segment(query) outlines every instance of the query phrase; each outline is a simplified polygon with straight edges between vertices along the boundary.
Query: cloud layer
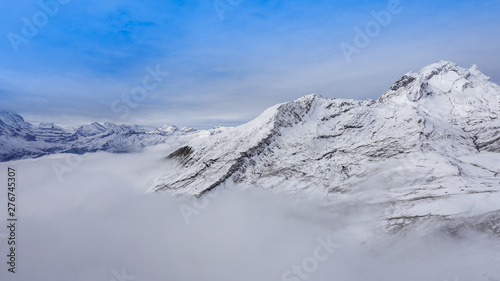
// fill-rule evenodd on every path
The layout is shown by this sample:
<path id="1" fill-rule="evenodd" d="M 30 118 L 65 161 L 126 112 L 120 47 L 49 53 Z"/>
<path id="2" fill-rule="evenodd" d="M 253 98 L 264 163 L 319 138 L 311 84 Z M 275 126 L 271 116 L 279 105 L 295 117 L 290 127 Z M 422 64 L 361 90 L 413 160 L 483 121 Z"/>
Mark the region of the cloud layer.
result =
<path id="1" fill-rule="evenodd" d="M 356 214 L 355 209 L 330 211 L 319 201 L 285 197 L 260 190 L 256 187 L 243 189 L 236 186 L 226 186 L 225 190 L 201 202 L 175 198 L 166 193 L 148 194 L 143 193 L 144 183 L 167 167 L 158 160 L 172 149 L 164 147 L 151 149 L 141 154 L 113 155 L 105 153 L 90 154 L 68 160 L 67 156 L 58 155 L 32 160 L 25 160 L 0 164 L 0 171 L 6 171 L 7 166 L 15 166 L 18 172 L 18 204 L 20 220 L 18 230 L 18 271 L 15 276 L 7 274 L 4 262 L 0 267 L 1 280 L 132 280 L 141 281 L 164 280 L 294 280 L 439 280 L 499 280 L 500 272 L 497 266 L 500 259 L 498 240 L 475 233 L 464 233 L 459 238 L 437 233 L 423 238 L 418 232 L 405 237 L 387 235 L 373 231 L 369 226 L 359 222 L 367 219 L 366 215 Z M 54 163 L 73 163 L 60 182 L 53 169 Z M 0 242 L 0 253 L 5 254 L 6 240 Z M 6 202 L 5 192 L 1 192 L 0 202 Z M 195 212 L 185 213 L 186 206 L 193 208 Z"/>

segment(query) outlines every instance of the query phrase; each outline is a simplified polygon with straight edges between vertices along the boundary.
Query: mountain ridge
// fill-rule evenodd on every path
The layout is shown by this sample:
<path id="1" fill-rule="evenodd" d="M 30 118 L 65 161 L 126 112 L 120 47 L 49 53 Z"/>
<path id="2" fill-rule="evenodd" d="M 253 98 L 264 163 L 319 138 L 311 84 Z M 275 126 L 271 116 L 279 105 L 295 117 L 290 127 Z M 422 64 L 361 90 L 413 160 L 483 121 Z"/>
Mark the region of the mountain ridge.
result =
<path id="1" fill-rule="evenodd" d="M 168 166 L 163 175 L 151 180 L 147 186 L 150 192 L 168 191 L 178 195 L 200 197 L 218 188 L 234 184 L 251 188 L 257 187 L 291 195 L 303 195 L 328 199 L 329 204 L 345 204 L 357 207 L 380 206 L 372 210 L 392 228 L 401 230 L 422 218 L 435 218 L 447 222 L 446 218 L 463 215 L 478 219 L 489 213 L 496 218 L 498 207 L 495 201 L 500 200 L 500 126 L 498 115 L 500 108 L 500 87 L 492 83 L 475 67 L 464 69 L 453 63 L 441 61 L 404 76 L 377 100 L 330 99 L 314 94 L 271 107 L 249 123 L 230 129 L 218 135 L 193 139 L 167 157 Z"/>
<path id="2" fill-rule="evenodd" d="M 229 167 L 224 175 L 210 184 L 208 190 L 212 189 L 244 166 L 243 161 L 250 155 L 259 155 L 267 150 L 263 146 L 268 145 L 281 134 L 281 130 L 304 122 L 318 111 L 323 115 L 314 121 L 335 126 L 316 128 L 313 133 L 310 128 L 305 128 L 318 139 L 334 139 L 349 131 L 362 142 L 368 140 L 363 144 L 353 142 L 350 149 L 361 151 L 376 140 L 380 130 L 371 130 L 371 134 L 360 135 L 355 132 L 365 128 L 383 118 L 392 120 L 393 124 L 380 124 L 378 129 L 391 125 L 395 129 L 403 130 L 406 134 L 397 136 L 405 142 L 399 142 L 389 136 L 378 140 L 386 143 L 387 147 L 372 146 L 364 154 L 375 157 L 382 156 L 393 157 L 401 152 L 422 151 L 426 150 L 433 151 L 439 150 L 446 155 L 455 153 L 466 155 L 480 150 L 499 151 L 498 115 L 490 107 L 498 113 L 499 87 L 493 84 L 474 66 L 468 70 L 461 68 L 450 62 L 441 61 L 425 67 L 420 71 L 407 73 L 376 101 L 370 100 L 358 101 L 346 99 L 326 99 L 316 94 L 304 96 L 294 101 L 280 104 L 270 108 L 254 120 L 227 133 L 227 139 L 214 141 L 215 146 L 205 143 L 210 149 L 200 148 L 202 155 L 206 151 L 218 151 L 217 144 L 222 143 L 227 146 L 231 138 L 240 145 L 233 145 L 233 157 L 225 166 Z M 202 162 L 195 163 L 207 157 L 213 160 L 221 157 L 200 155 L 198 160 L 195 152 L 180 162 L 186 165 L 195 164 L 200 165 L 193 174 L 205 173 L 209 167 Z M 171 188 L 177 190 L 197 181 L 193 178 L 188 177 L 158 185 L 154 190 Z M 477 95 L 476 88 L 487 89 L 486 94 L 491 99 L 492 91 L 496 91 L 492 105 Z M 442 112 L 443 103 L 448 101 L 448 107 L 461 109 L 455 112 Z M 451 147 L 444 147 L 437 142 L 443 138 L 449 138 L 452 143 Z M 448 126 L 443 124 L 456 122 L 459 117 L 464 121 L 458 126 Z M 188 194 L 199 195 L 207 191 L 200 191 L 200 186 Z M 477 122 L 478 118 L 489 119 L 493 122 Z M 334 148 L 317 159 L 333 154 Z M 398 118 L 405 120 L 410 125 L 400 124 Z M 252 145 L 242 144 L 247 141 L 253 139 Z M 238 134 L 243 134 L 242 138 L 238 141 Z M 404 105 L 405 111 L 397 110 Z M 458 95 L 453 100 L 449 95 Z M 257 128 L 248 133 L 248 128 Z M 201 146 L 195 142 L 192 146 Z M 168 178 L 177 178 L 168 174 Z M 337 121 L 342 116 L 343 120 Z"/>
<path id="3" fill-rule="evenodd" d="M 164 126 L 151 131 L 136 125 L 119 125 L 110 122 L 85 124 L 73 129 L 65 129 L 52 123 L 41 123 L 37 126 L 27 122 L 18 113 L 6 111 L 0 111 L 0 162 L 29 158 L 35 158 L 56 153 L 63 153 L 82 154 L 90 152 L 103 151 L 119 153 L 134 152 L 148 146 L 160 144 L 170 141 L 174 143 L 179 138 L 189 138 L 206 132 L 189 128 L 173 126 Z M 214 129 L 209 131 L 213 132 L 218 131 Z"/>

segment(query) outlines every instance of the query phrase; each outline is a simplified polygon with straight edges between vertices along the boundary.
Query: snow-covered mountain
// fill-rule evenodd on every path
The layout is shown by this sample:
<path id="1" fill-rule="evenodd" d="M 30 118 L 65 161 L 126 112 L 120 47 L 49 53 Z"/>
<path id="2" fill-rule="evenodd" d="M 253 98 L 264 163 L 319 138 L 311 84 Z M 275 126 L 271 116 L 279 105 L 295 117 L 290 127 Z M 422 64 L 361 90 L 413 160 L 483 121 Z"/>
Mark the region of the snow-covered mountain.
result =
<path id="1" fill-rule="evenodd" d="M 168 156 L 177 163 L 173 168 L 169 165 L 164 174 L 149 183 L 149 191 L 168 190 L 181 195 L 200 196 L 229 182 L 268 189 L 291 194 L 306 194 L 317 197 L 332 198 L 337 206 L 341 202 L 363 208 L 370 206 L 386 206 L 378 209 L 378 215 L 388 221 L 392 228 L 400 228 L 412 221 L 431 216 L 442 219 L 460 214 L 477 217 L 477 221 L 492 220 L 486 213 L 499 210 L 500 193 L 500 88 L 474 66 L 467 70 L 450 62 L 440 61 L 415 72 L 407 73 L 376 101 L 370 100 L 331 99 L 309 94 L 297 100 L 272 106 L 253 121 L 218 134 L 195 138 Z"/>
<path id="2" fill-rule="evenodd" d="M 20 115 L 10 112 L 0 112 L 0 161 L 7 161 L 25 158 L 34 158 L 55 153 L 70 153 L 81 154 L 89 152 L 104 151 L 119 153 L 137 151 L 144 147 L 169 142 L 175 143 L 177 140 L 181 143 L 206 132 L 183 127 L 166 126 L 150 131 L 136 125 L 119 125 L 107 122 L 103 124 L 98 123 L 86 124 L 72 130 L 66 130 L 52 123 L 42 123 L 38 125 L 33 125 L 25 121 Z"/>
<path id="3" fill-rule="evenodd" d="M 204 131 L 167 125 L 151 131 L 139 126 L 92 123 L 72 129 L 64 129 L 52 123 L 30 124 L 14 112 L 0 112 L 0 161 L 33 158 L 55 153 L 82 153 L 100 151 L 119 153 L 137 151 L 144 147 L 165 143 L 180 147 L 167 156 L 159 155 L 165 162 L 164 174 L 148 182 L 148 190 L 153 192 L 167 190 L 176 194 L 199 197 L 213 190 L 223 188 L 226 183 L 236 183 L 242 186 L 259 187 L 287 194 L 324 198 L 328 209 L 341 212 L 352 210 L 371 214 L 371 223 L 382 224 L 392 230 L 398 231 L 430 222 L 434 225 L 443 225 L 450 230 L 467 225 L 473 228 L 500 234 L 500 119 L 500 88 L 474 66 L 464 69 L 451 62 L 440 61 L 415 72 L 408 72 L 377 100 L 330 99 L 315 95 L 308 95 L 293 101 L 273 106 L 249 123 L 234 128 L 218 127 Z"/>

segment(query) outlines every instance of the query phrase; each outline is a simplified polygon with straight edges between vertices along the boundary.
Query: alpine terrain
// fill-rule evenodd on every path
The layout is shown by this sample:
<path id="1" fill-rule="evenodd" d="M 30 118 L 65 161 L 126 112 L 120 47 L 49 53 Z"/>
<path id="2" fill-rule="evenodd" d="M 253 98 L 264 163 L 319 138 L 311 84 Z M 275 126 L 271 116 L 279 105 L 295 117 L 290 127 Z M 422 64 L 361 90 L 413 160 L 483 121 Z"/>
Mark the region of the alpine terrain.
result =
<path id="1" fill-rule="evenodd" d="M 150 131 L 138 126 L 94 123 L 67 130 L 50 123 L 35 125 L 26 122 L 18 114 L 0 111 L 0 161 L 33 158 L 55 153 L 82 153 L 103 151 L 119 153 L 137 151 L 144 147 L 164 143 L 179 148 L 166 155 L 158 155 L 162 160 L 163 174 L 149 181 L 147 187 L 150 192 L 168 191 L 181 196 L 200 197 L 223 188 L 228 184 L 235 183 L 243 187 L 259 187 L 280 193 L 325 199 L 325 207 L 338 211 L 371 214 L 372 222 L 396 232 L 431 221 L 453 232 L 463 225 L 486 232 L 500 234 L 500 88 L 474 66 L 464 69 L 451 62 L 441 61 L 425 67 L 418 72 L 408 72 L 377 100 L 330 99 L 314 94 L 271 107 L 249 123 L 234 128 L 220 127 L 205 131 L 167 126 Z"/>
<path id="2" fill-rule="evenodd" d="M 475 65 L 466 70 L 451 62 L 440 61 L 415 72 L 408 72 L 377 100 L 329 99 L 314 94 L 271 107 L 253 121 L 218 134 L 195 138 L 166 157 L 166 162 L 176 162 L 173 168 L 169 164 L 163 175 L 149 182 L 149 191 L 167 190 L 180 195 L 201 196 L 222 187 L 226 183 L 238 183 L 244 186 L 256 186 L 292 195 L 305 194 L 309 196 L 325 198 L 331 207 L 348 205 L 356 208 L 357 212 L 365 211 L 372 214 L 394 231 L 405 229 L 414 222 L 434 220 L 442 221 L 447 229 L 455 230 L 457 223 L 467 217 L 467 225 L 483 231 L 500 233 L 500 118 L 500 87 L 491 82 Z"/>

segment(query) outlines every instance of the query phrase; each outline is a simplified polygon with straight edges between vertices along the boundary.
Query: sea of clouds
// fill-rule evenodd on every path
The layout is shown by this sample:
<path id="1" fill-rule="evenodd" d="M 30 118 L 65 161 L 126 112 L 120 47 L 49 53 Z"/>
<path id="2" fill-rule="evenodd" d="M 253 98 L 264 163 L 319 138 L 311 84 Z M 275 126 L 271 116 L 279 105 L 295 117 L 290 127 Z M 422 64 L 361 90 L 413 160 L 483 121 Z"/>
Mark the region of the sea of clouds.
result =
<path id="1" fill-rule="evenodd" d="M 0 233 L 0 280 L 103 281 L 203 281 L 291 281 L 308 280 L 331 281 L 388 281 L 392 280 L 419 281 L 482 281 L 500 280 L 500 240 L 480 233 L 465 232 L 458 236 L 439 233 L 425 235 L 410 233 L 405 236 L 387 234 L 370 228 L 369 216 L 348 210 L 327 208 L 323 201 L 281 195 L 254 187 L 225 186 L 211 196 L 200 201 L 172 196 L 169 192 L 145 193 L 145 184 L 169 166 L 161 160 L 169 152 L 170 147 L 155 147 L 142 153 L 126 154 L 93 153 L 81 156 L 55 155 L 41 158 L 0 163 L 0 218 L 7 218 L 7 167 L 15 167 L 17 174 L 17 213 L 19 218 L 17 230 L 17 262 L 15 275 L 7 271 L 7 236 L 6 219 L 2 219 Z"/>

